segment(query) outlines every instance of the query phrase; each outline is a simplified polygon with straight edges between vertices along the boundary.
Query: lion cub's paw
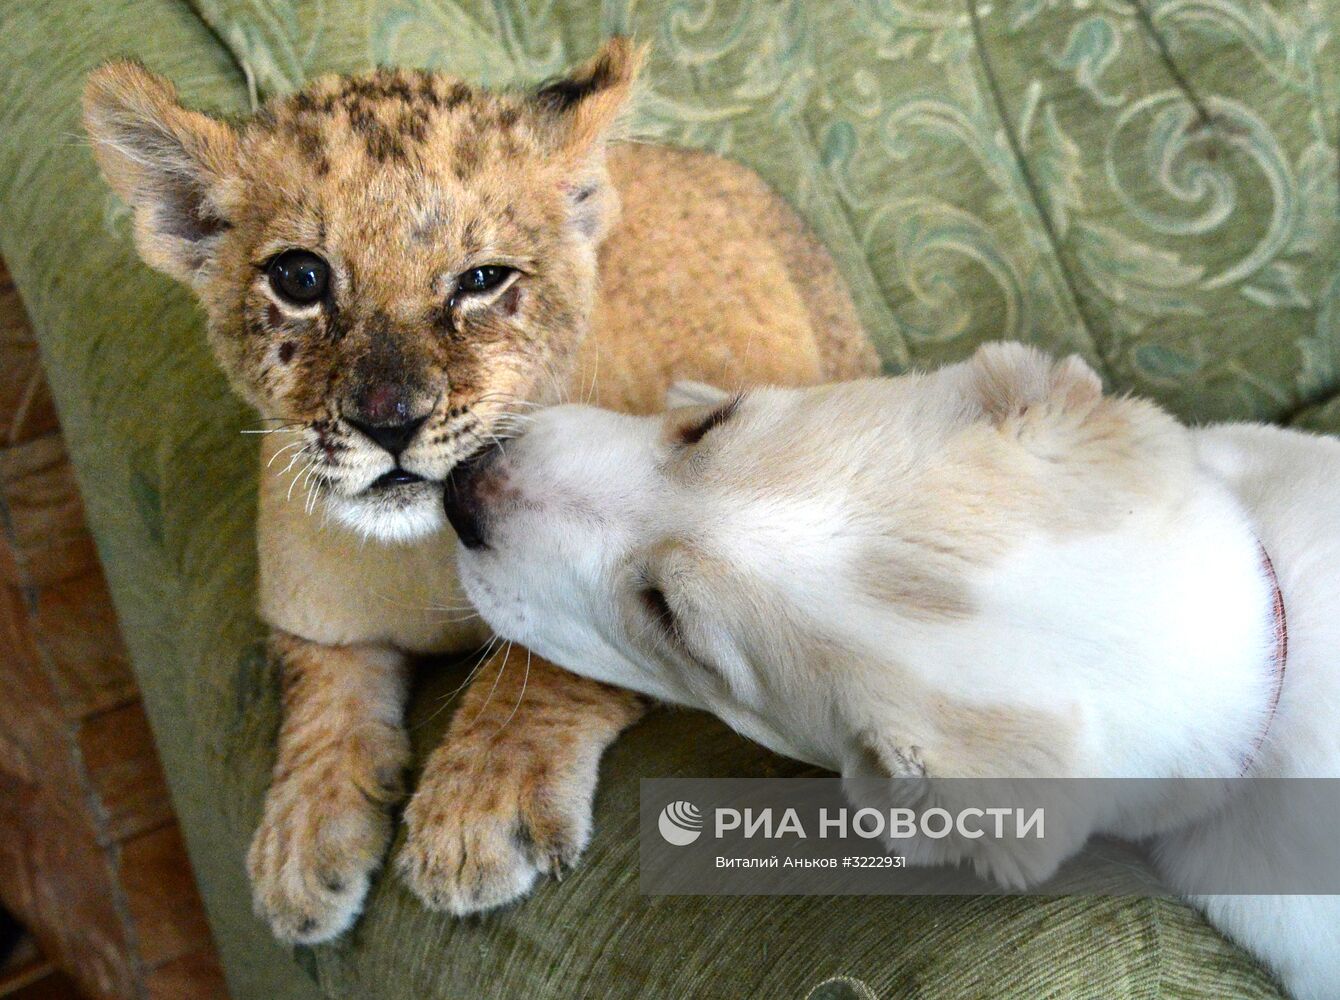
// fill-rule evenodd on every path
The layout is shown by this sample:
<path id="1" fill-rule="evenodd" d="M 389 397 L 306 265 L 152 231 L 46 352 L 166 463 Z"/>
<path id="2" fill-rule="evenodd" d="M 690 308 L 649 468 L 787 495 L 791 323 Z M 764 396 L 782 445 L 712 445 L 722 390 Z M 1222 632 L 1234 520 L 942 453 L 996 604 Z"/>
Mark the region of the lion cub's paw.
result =
<path id="1" fill-rule="evenodd" d="M 353 735 L 342 747 L 315 754 L 311 765 L 277 777 L 266 799 L 263 816 L 247 857 L 256 913 L 268 921 L 276 937 L 286 942 L 308 944 L 330 940 L 349 928 L 361 911 L 372 875 L 381 864 L 391 833 L 390 806 L 402 796 L 401 778 L 410 753 L 404 732 L 388 726 Z"/>
<path id="2" fill-rule="evenodd" d="M 506 905 L 526 895 L 540 875 L 558 876 L 575 864 L 590 839 L 592 802 L 596 785 L 598 754 L 589 754 L 589 760 L 561 760 L 561 753 L 545 759 L 527 758 L 510 765 L 486 743 L 465 742 L 461 745 L 444 745 L 434 757 L 405 814 L 408 838 L 397 859 L 397 868 L 405 882 L 427 907 L 463 916 Z"/>

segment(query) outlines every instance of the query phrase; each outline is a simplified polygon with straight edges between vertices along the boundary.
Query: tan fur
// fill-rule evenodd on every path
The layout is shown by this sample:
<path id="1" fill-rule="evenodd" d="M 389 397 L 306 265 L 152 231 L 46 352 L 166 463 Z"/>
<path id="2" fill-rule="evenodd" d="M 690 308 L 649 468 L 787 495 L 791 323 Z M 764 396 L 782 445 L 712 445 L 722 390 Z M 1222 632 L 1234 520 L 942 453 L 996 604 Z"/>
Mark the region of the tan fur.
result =
<path id="1" fill-rule="evenodd" d="M 332 730 L 353 727 L 372 698 L 343 698 L 334 709 L 323 689 L 343 672 L 380 677 L 391 651 L 458 651 L 479 643 L 481 626 L 429 609 L 459 603 L 449 530 L 404 545 L 371 541 L 320 516 L 321 497 L 355 496 L 382 455 L 343 419 L 345 409 L 371 387 L 392 386 L 404 408 L 426 421 L 402 459 L 432 483 L 536 403 L 593 396 L 608 406 L 644 411 L 656 406 L 673 377 L 797 384 L 873 372 L 878 366 L 831 261 L 790 211 L 751 172 L 706 154 L 609 143 L 642 58 L 637 47 L 617 38 L 570 77 L 538 92 L 492 93 L 438 74 L 396 70 L 317 80 L 235 128 L 178 106 L 172 86 L 132 63 L 111 63 L 89 79 L 84 117 L 105 175 L 135 211 L 137 242 L 146 261 L 193 286 L 208 312 L 210 343 L 237 391 L 284 431 L 264 438 L 258 530 L 261 614 L 288 639 L 276 644 L 287 671 L 306 678 L 291 687 L 273 789 L 251 859 L 258 908 L 286 940 L 312 941 L 338 934 L 352 919 L 348 895 L 377 864 L 388 834 L 382 798 L 358 795 L 360 776 L 375 764 L 306 720 L 329 714 Z M 524 667 L 518 651 L 507 661 L 496 697 L 474 728 L 467 716 L 485 698 L 501 660 L 486 665 L 406 813 L 411 832 L 401 871 L 425 903 L 463 912 L 514 898 L 534 872 L 572 861 L 584 840 L 599 753 L 636 714 L 626 694 L 574 679 L 532 659 L 524 699 L 499 739 L 489 734 L 499 706 L 515 704 Z M 263 271 L 269 258 L 289 248 L 316 249 L 333 264 L 334 306 L 296 310 L 275 299 Z M 482 263 L 503 263 L 522 272 L 514 284 L 477 300 L 457 298 L 451 277 Z M 314 817 L 362 832 L 335 861 L 344 891 L 321 893 L 319 876 L 336 852 Z M 513 833 L 529 829 L 528 856 L 519 855 Z"/>
<path id="2" fill-rule="evenodd" d="M 1053 712 L 1012 705 L 972 705 L 939 697 L 928 703 L 926 718 L 936 734 L 937 752 L 926 762 L 927 773 L 933 775 L 990 778 L 1072 775 L 1076 763 L 1079 726 L 1078 720 Z"/>
<path id="3" fill-rule="evenodd" d="M 982 705 L 951 699 L 905 673 L 899 677 L 906 697 L 881 719 L 881 731 L 866 738 L 880 773 L 890 777 L 924 776 L 933 778 L 1014 779 L 1072 776 L 1076 768 L 1079 722 L 1062 714 L 1018 705 Z M 848 662 L 843 667 L 856 677 L 869 669 L 868 665 Z"/>
<path id="4" fill-rule="evenodd" d="M 990 507 L 1012 517 L 1037 515 L 1030 505 L 1035 498 L 1049 498 L 1041 511 L 1048 529 L 1070 533 L 1091 531 L 1121 515 L 1132 496 L 1171 499 L 1188 488 L 1190 444 L 1170 416 L 1148 401 L 1131 397 L 1105 396 L 1098 376 L 1076 355 L 1055 362 L 1039 350 L 1015 343 L 992 343 L 980 347 L 969 363 L 970 378 L 994 429 L 1019 445 L 996 471 L 990 468 L 987 452 L 996 452 L 989 435 L 978 439 L 984 450 L 979 462 L 968 469 L 971 480 L 981 475 L 990 485 Z M 1022 496 L 1017 490 L 1020 483 L 1028 483 Z"/>
<path id="5" fill-rule="evenodd" d="M 935 567 L 921 565 L 911 552 L 898 552 L 896 546 L 872 546 L 861 563 L 855 569 L 856 582 L 872 600 L 900 608 L 909 619 L 919 621 L 933 621 L 947 619 L 965 619 L 971 615 L 972 604 L 963 581 L 957 574 L 938 572 Z"/>
<path id="6" fill-rule="evenodd" d="M 279 936 L 296 941 L 318 934 L 328 914 L 356 912 L 367 889 L 369 876 L 380 863 L 390 831 L 389 807 L 401 798 L 403 772 L 409 760 L 409 742 L 401 722 L 407 685 L 402 657 L 385 646 L 321 646 L 278 631 L 271 638 L 272 652 L 283 665 L 283 722 L 279 735 L 278 758 L 259 831 L 246 859 L 258 903 Z"/>
<path id="7" fill-rule="evenodd" d="M 290 481 L 272 474 L 288 457 L 281 453 L 272 468 L 265 468 L 283 444 L 272 435 L 262 438 L 258 546 L 261 560 L 260 613 L 267 622 L 315 641 L 335 645 L 360 642 L 382 642 L 410 652 L 425 653 L 463 650 L 479 645 L 488 633 L 483 624 L 456 611 L 466 605 L 453 566 L 455 537 L 448 531 L 416 545 L 378 545 L 353 531 L 307 512 L 300 503 L 286 500 Z"/>
<path id="8" fill-rule="evenodd" d="M 515 646 L 486 664 L 461 701 L 445 741 L 428 760 L 420 787 L 406 810 L 406 824 L 415 832 L 396 862 L 403 877 L 423 895 L 430 906 L 464 914 L 504 904 L 529 888 L 533 874 L 558 875 L 576 862 L 590 837 L 594 771 L 605 746 L 642 715 L 641 699 L 630 693 L 569 674 Z M 462 803 L 470 803 L 466 822 L 456 815 Z"/>

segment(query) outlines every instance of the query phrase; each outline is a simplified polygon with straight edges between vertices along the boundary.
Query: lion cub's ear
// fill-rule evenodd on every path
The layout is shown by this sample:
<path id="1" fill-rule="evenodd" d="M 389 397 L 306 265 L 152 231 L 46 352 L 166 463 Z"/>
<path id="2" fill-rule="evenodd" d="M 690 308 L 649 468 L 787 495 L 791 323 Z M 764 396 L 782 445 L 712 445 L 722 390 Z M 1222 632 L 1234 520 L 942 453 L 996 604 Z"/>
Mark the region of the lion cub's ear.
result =
<path id="1" fill-rule="evenodd" d="M 565 76 L 542 85 L 535 93 L 535 100 L 556 122 L 561 149 L 582 157 L 607 138 L 626 109 L 637 77 L 646 55 L 646 47 L 635 43 L 629 38 L 616 36 L 608 40 L 594 57 Z"/>
<path id="2" fill-rule="evenodd" d="M 566 76 L 543 85 L 534 93 L 534 102 L 548 124 L 557 159 L 565 164 L 568 175 L 563 182 L 568 196 L 572 223 L 580 232 L 598 244 L 611 229 L 619 212 L 619 199 L 609 180 L 605 164 L 605 147 L 627 107 L 647 49 L 624 37 L 611 38 L 595 57 Z"/>
<path id="3" fill-rule="evenodd" d="M 172 84 L 135 63 L 120 60 L 101 67 L 90 76 L 83 95 L 84 125 L 93 143 L 94 155 L 112 189 L 133 208 L 137 246 L 144 260 L 152 266 L 189 284 L 195 284 L 214 254 L 218 238 L 230 226 L 220 200 L 222 185 L 236 170 L 239 137 L 230 126 L 204 114 L 182 108 Z"/>
<path id="4" fill-rule="evenodd" d="M 1057 362 L 1036 348 L 1014 342 L 997 342 L 982 345 L 969 362 L 974 387 L 983 410 L 996 423 L 1022 416 L 1033 407 L 1044 404 L 1063 412 L 1090 409 L 1102 397 L 1102 384 L 1097 374 L 1076 354 Z"/>

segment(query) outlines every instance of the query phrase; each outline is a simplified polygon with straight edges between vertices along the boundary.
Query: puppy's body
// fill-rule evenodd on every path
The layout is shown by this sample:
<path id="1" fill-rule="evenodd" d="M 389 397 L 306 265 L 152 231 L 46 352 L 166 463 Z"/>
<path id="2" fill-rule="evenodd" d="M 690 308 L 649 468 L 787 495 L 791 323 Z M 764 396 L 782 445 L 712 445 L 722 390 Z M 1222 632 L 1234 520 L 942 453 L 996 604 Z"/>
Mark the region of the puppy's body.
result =
<path id="1" fill-rule="evenodd" d="M 1076 359 L 1054 365 L 1034 352 L 1005 344 L 935 373 L 798 391 L 764 390 L 721 404 L 642 420 L 573 407 L 550 411 L 461 488 L 453 518 L 469 517 L 487 546 L 461 551 L 462 582 L 496 629 L 575 671 L 715 712 L 742 732 L 782 752 L 853 775 L 923 775 L 942 802 L 956 793 L 936 778 L 1340 776 L 1340 674 L 1331 663 L 1340 644 L 1340 506 L 1340 442 L 1256 426 L 1189 431 L 1147 402 L 1103 397 L 1096 377 Z M 1166 786 L 1130 782 L 1066 805 L 1069 839 L 1017 851 L 958 838 L 913 843 L 909 855 L 921 863 L 965 859 L 1008 885 L 1044 880 L 1093 833 L 1155 838 L 1155 855 L 1174 888 L 1194 888 L 1198 871 L 1268 867 L 1315 834 L 1301 821 L 1282 831 L 1265 782 L 1231 799 L 1166 796 Z M 1220 927 L 1265 960 L 1298 997 L 1334 996 L 1340 988 L 1340 898 L 1222 895 L 1197 900 Z M 1287 626 L 1287 661 L 1279 662 L 1278 628 Z M 1276 578 L 1288 621 L 1275 613 Z"/>
<path id="2" fill-rule="evenodd" d="M 1196 433 L 1198 454 L 1207 471 L 1225 483 L 1242 505 L 1273 562 L 1286 603 L 1288 642 L 1286 670 L 1276 713 L 1250 771 L 1253 775 L 1290 778 L 1340 777 L 1340 674 L 1336 662 L 1340 638 L 1340 442 L 1264 426 L 1215 427 Z M 1216 926 L 1263 959 L 1298 998 L 1320 998 L 1340 995 L 1340 896 L 1191 896 Z M 1316 837 L 1334 843 L 1337 828 L 1318 815 L 1298 816 L 1281 825 L 1277 785 L 1257 782 L 1216 817 L 1168 835 L 1158 844 L 1161 868 L 1174 888 L 1194 884 L 1204 871 L 1269 870 L 1275 858 L 1317 856 Z"/>

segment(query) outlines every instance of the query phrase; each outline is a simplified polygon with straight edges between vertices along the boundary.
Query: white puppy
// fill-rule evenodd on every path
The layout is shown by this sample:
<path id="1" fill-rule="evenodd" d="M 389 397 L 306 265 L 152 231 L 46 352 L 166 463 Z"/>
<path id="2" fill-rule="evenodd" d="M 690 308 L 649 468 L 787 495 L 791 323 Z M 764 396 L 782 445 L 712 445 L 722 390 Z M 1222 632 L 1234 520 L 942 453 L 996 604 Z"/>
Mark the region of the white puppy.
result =
<path id="1" fill-rule="evenodd" d="M 460 550 L 461 579 L 479 611 L 498 632 L 575 671 L 673 702 L 707 709 L 774 750 L 845 773 L 944 778 L 1340 777 L 1340 442 L 1257 425 L 1188 430 L 1149 402 L 1103 396 L 1097 376 L 1076 357 L 1057 363 L 1022 345 L 989 345 L 969 361 L 933 372 L 799 390 L 762 389 L 642 419 L 574 405 L 540 412 L 525 435 L 462 469 L 449 492 L 449 515 L 474 546 Z M 1171 796 L 1134 781 L 1070 805 L 1071 839 L 1015 855 L 973 841 L 916 845 L 915 861 L 967 858 L 1008 886 L 1042 881 L 1093 832 L 1152 838 L 1162 872 L 1174 887 L 1192 893 L 1206 871 L 1273 864 L 1318 836 L 1312 816 L 1281 823 L 1275 782 L 1237 782 L 1222 796 Z M 1198 896 L 1209 919 L 1266 962 L 1298 998 L 1340 997 L 1340 896 Z"/>

